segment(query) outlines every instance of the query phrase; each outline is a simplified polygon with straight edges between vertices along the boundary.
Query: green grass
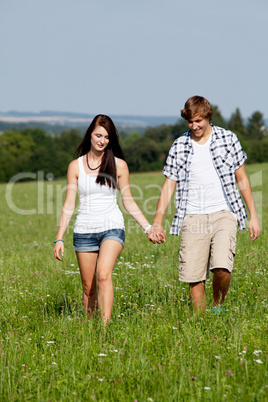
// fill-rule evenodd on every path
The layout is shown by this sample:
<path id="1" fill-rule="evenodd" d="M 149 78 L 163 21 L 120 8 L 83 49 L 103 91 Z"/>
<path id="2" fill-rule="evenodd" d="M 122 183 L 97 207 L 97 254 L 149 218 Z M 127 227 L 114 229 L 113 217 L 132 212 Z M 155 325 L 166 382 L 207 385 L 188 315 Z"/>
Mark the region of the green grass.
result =
<path id="1" fill-rule="evenodd" d="M 115 300 L 112 321 L 105 332 L 99 320 L 87 321 L 81 312 L 81 284 L 75 254 L 72 249 L 73 219 L 65 238 L 65 254 L 63 263 L 54 260 L 52 252 L 63 198 L 64 181 L 39 183 L 39 190 L 36 182 L 18 183 L 11 189 L 12 200 L 17 208 L 37 211 L 31 215 L 22 215 L 12 211 L 6 201 L 6 185 L 0 185 L 0 276 L 1 280 L 0 293 L 0 401 L 20 400 L 65 401 L 220 401 L 267 401 L 267 264 L 268 164 L 252 165 L 247 168 L 256 197 L 263 228 L 261 237 L 252 244 L 246 230 L 238 234 L 238 245 L 231 285 L 227 298 L 225 314 L 215 315 L 210 312 L 212 302 L 211 279 L 207 282 L 208 313 L 198 317 L 194 315 L 189 302 L 187 285 L 178 282 L 178 257 L 179 239 L 168 234 L 166 244 L 153 245 L 129 216 L 125 215 L 126 231 L 126 245 L 114 269 Z M 151 222 L 163 179 L 162 174 L 131 174 L 132 193 Z M 167 233 L 174 211 L 174 201 L 165 218 Z"/>

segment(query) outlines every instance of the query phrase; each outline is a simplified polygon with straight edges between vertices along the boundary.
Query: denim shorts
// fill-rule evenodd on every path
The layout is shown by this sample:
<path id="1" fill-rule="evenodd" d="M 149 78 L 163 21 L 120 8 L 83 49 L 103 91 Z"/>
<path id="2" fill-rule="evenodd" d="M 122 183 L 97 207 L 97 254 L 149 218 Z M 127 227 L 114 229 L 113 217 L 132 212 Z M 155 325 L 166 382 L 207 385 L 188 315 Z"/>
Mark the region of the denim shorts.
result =
<path id="1" fill-rule="evenodd" d="M 73 233 L 73 249 L 78 252 L 89 252 L 98 251 L 102 242 L 106 240 L 113 240 L 118 241 L 124 248 L 125 232 L 123 229 L 111 229 L 103 232 L 97 233 Z"/>

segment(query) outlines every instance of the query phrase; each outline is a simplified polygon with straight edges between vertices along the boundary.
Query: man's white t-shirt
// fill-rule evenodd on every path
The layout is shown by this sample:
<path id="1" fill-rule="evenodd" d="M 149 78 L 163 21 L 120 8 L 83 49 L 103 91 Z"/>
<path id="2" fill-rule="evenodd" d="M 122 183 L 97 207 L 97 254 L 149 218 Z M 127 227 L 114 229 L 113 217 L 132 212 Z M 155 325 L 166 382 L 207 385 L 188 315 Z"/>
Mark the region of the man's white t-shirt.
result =
<path id="1" fill-rule="evenodd" d="M 190 168 L 189 183 L 189 192 L 186 211 L 187 214 L 208 214 L 221 211 L 222 210 L 231 210 L 221 182 L 212 161 L 210 151 L 211 135 L 206 143 L 201 145 L 191 139 L 194 152 Z"/>

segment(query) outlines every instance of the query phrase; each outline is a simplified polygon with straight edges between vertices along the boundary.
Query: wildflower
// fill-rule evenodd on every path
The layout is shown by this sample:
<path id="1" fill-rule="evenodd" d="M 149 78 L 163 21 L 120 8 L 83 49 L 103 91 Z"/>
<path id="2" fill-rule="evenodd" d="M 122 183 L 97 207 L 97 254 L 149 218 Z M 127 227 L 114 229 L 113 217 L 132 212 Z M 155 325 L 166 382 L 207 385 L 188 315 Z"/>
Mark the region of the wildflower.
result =
<path id="1" fill-rule="evenodd" d="M 106 354 L 102 353 L 101 353 L 97 355 L 101 357 L 102 356 L 108 356 Z"/>
<path id="2" fill-rule="evenodd" d="M 209 387 L 204 387 L 205 390 L 211 390 L 211 388 Z"/>
<path id="3" fill-rule="evenodd" d="M 171 328 L 175 330 L 178 328 L 174 326 Z"/>
<path id="4" fill-rule="evenodd" d="M 47 341 L 47 344 L 51 344 L 55 343 L 55 341 Z"/>
<path id="5" fill-rule="evenodd" d="M 252 353 L 256 356 L 259 356 L 260 353 L 262 353 L 262 350 L 256 350 Z"/>
<path id="6" fill-rule="evenodd" d="M 255 360 L 254 361 L 260 364 L 263 364 L 263 362 L 259 359 Z"/>
<path id="7" fill-rule="evenodd" d="M 52 365 L 56 365 L 57 363 L 56 362 L 52 362 Z"/>
<path id="8" fill-rule="evenodd" d="M 219 356 L 215 356 L 216 359 L 220 359 L 220 357 Z"/>
<path id="9" fill-rule="evenodd" d="M 113 349 L 113 352 L 117 352 L 119 351 L 115 349 L 114 351 Z"/>

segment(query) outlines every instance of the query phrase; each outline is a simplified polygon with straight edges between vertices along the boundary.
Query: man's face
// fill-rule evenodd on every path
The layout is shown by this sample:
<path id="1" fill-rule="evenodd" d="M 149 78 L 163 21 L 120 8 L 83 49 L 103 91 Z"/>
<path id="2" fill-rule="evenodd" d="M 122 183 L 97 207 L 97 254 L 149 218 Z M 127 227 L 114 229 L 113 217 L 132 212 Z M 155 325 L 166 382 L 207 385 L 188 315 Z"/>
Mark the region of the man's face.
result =
<path id="1" fill-rule="evenodd" d="M 203 137 L 209 136 L 211 132 L 211 127 L 209 123 L 209 120 L 199 115 L 195 115 L 191 120 L 187 121 L 189 127 L 193 138 L 200 139 Z"/>

